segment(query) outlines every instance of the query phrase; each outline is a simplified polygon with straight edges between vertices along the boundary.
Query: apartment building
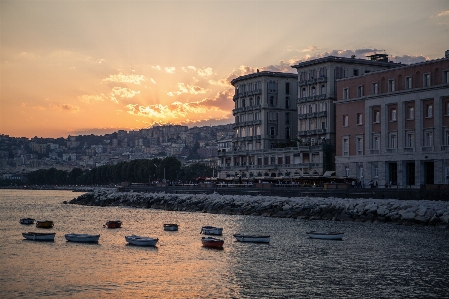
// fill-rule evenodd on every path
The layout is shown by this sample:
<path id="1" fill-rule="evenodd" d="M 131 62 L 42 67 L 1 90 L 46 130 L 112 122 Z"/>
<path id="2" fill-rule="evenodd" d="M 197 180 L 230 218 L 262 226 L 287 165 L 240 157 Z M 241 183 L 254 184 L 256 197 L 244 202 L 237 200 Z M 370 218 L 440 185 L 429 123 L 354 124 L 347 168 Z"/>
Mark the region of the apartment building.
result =
<path id="1" fill-rule="evenodd" d="M 358 77 L 382 69 L 388 69 L 400 66 L 400 64 L 389 62 L 387 54 L 374 54 L 365 59 L 330 56 L 302 62 L 292 66 L 298 73 L 297 79 L 298 91 L 297 107 L 298 115 L 298 130 L 297 134 L 298 142 L 298 150 L 295 156 L 294 162 L 299 169 L 300 175 L 322 175 L 329 171 L 335 170 L 335 135 L 336 131 L 335 124 L 335 102 L 337 94 L 336 81 L 337 79 Z"/>
<path id="2" fill-rule="evenodd" d="M 357 77 L 342 79 L 337 82 L 336 121 L 336 175 L 351 177 L 367 183 L 371 180 L 381 186 L 418 187 L 422 184 L 449 184 L 449 178 L 449 57 L 362 75 Z"/>
<path id="3" fill-rule="evenodd" d="M 297 130 L 297 112 L 296 108 L 297 90 L 297 74 L 287 73 L 264 71 L 258 72 L 234 78 L 231 83 L 235 88 L 235 94 L 233 98 L 235 105 L 233 112 L 235 118 L 234 135 L 231 140 L 225 139 L 218 141 L 218 177 L 223 178 L 230 178 L 235 177 L 255 179 L 266 177 L 278 177 L 288 175 L 292 172 L 293 156 L 296 151 L 296 142 L 294 141 Z"/>

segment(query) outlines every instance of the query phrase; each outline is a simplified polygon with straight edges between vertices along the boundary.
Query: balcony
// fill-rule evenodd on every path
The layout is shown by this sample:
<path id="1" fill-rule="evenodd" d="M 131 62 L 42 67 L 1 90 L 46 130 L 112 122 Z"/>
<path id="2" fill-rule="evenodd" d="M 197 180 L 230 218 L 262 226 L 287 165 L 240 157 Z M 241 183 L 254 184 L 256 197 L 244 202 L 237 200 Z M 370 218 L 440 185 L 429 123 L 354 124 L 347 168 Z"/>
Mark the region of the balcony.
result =
<path id="1" fill-rule="evenodd" d="M 298 86 L 303 86 L 308 84 L 307 81 L 308 80 L 301 80 L 303 81 L 298 81 Z"/>
<path id="2" fill-rule="evenodd" d="M 312 118 L 317 116 L 316 112 L 311 112 L 313 113 L 307 113 L 307 118 Z"/>
<path id="3" fill-rule="evenodd" d="M 317 129 L 316 132 L 316 134 L 325 134 L 326 133 L 326 129 Z"/>
<path id="4" fill-rule="evenodd" d="M 317 81 L 318 83 L 327 82 L 327 76 L 322 76 L 318 78 L 317 77 Z"/>
<path id="5" fill-rule="evenodd" d="M 318 117 L 326 117 L 327 115 L 327 111 L 319 111 L 321 112 L 317 112 L 316 115 Z"/>
<path id="6" fill-rule="evenodd" d="M 449 145 L 441 145 L 441 150 L 444 151 L 449 151 Z"/>
<path id="7" fill-rule="evenodd" d="M 370 149 L 370 154 L 379 154 L 380 153 L 379 149 Z"/>
<path id="8" fill-rule="evenodd" d="M 307 131 L 298 131 L 298 136 L 307 136 Z"/>
<path id="9" fill-rule="evenodd" d="M 434 151 L 434 147 L 432 146 L 423 146 L 422 148 L 422 152 L 430 152 Z"/>
<path id="10" fill-rule="evenodd" d="M 307 114 L 298 114 L 298 119 L 306 119 L 307 118 Z"/>
<path id="11" fill-rule="evenodd" d="M 408 147 L 410 148 L 405 147 L 407 148 L 403 148 L 403 152 L 407 153 L 408 152 L 414 152 L 415 151 L 414 148 Z"/>
<path id="12" fill-rule="evenodd" d="M 397 148 L 387 148 L 386 151 L 386 153 L 397 153 Z"/>
<path id="13" fill-rule="evenodd" d="M 312 135 L 316 134 L 316 130 L 307 130 L 307 135 Z"/>

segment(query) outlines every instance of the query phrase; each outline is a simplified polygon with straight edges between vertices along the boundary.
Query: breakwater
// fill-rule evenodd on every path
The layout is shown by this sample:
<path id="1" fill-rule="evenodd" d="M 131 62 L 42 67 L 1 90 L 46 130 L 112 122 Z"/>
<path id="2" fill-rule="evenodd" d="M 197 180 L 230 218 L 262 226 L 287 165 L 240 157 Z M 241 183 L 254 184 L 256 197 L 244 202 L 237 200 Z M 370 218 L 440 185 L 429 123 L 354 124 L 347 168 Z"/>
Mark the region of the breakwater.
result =
<path id="1" fill-rule="evenodd" d="M 97 189 L 92 192 L 86 193 L 68 202 L 70 204 L 97 206 L 127 206 L 131 207 L 159 209 L 174 211 L 199 212 L 220 214 L 249 215 L 271 217 L 293 218 L 311 220 L 359 221 L 364 222 L 388 222 L 400 224 L 432 225 L 449 228 L 449 201 L 379 199 L 364 199 L 324 197 L 291 197 L 236 195 L 221 195 L 217 193 L 209 194 L 168 194 L 164 192 L 145 193 L 139 192 L 119 192 L 112 189 Z"/>

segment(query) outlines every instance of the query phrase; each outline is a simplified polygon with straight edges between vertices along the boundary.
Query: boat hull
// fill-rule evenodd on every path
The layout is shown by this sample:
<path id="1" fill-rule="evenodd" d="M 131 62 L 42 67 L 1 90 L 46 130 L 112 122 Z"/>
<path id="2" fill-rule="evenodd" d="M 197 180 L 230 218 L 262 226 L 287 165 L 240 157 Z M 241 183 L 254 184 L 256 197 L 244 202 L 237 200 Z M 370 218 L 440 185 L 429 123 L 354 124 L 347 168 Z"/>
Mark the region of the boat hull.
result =
<path id="1" fill-rule="evenodd" d="M 224 240 L 219 239 L 210 237 L 202 237 L 202 243 L 203 247 L 218 248 L 223 248 Z"/>
<path id="2" fill-rule="evenodd" d="M 66 234 L 65 237 L 67 241 L 73 242 L 92 243 L 98 243 L 100 235 L 78 234 Z"/>
<path id="3" fill-rule="evenodd" d="M 207 235 L 222 235 L 223 228 L 208 226 L 203 226 L 201 230 L 201 233 Z"/>
<path id="4" fill-rule="evenodd" d="M 178 231 L 178 225 L 176 224 L 164 224 L 164 230 L 167 231 Z"/>
<path id="5" fill-rule="evenodd" d="M 248 235 L 234 234 L 234 236 L 238 242 L 243 242 L 262 243 L 269 243 L 270 241 L 270 236 L 268 235 Z"/>
<path id="6" fill-rule="evenodd" d="M 133 235 L 131 236 L 125 236 L 125 240 L 130 244 L 140 246 L 156 246 L 157 242 L 158 242 L 158 238 L 154 238 L 138 236 Z"/>
<path id="7" fill-rule="evenodd" d="M 108 228 L 114 229 L 115 228 L 120 228 L 122 224 L 122 222 L 120 221 L 108 221 L 104 226 Z"/>
<path id="8" fill-rule="evenodd" d="M 336 232 L 319 232 L 311 231 L 313 232 L 308 232 L 306 233 L 308 237 L 314 239 L 333 240 L 342 240 L 344 233 Z"/>
<path id="9" fill-rule="evenodd" d="M 23 218 L 18 221 L 22 224 L 28 225 L 30 224 L 34 224 L 35 220 L 36 219 L 28 218 Z"/>
<path id="10" fill-rule="evenodd" d="M 44 221 L 37 221 L 36 223 L 36 227 L 39 228 L 52 228 L 54 225 L 53 221 L 46 220 Z"/>
<path id="11" fill-rule="evenodd" d="M 54 241 L 55 233 L 43 233 L 30 232 L 26 233 L 22 233 L 23 237 L 28 240 L 39 241 Z"/>

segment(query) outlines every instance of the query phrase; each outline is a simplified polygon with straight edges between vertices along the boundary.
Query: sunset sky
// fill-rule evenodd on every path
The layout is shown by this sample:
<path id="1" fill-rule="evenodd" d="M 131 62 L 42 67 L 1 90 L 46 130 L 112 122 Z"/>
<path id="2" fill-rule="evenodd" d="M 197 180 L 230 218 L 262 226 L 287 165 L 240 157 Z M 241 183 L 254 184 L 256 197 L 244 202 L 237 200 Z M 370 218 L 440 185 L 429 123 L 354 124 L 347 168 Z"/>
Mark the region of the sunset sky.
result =
<path id="1" fill-rule="evenodd" d="M 378 0 L 338 1 L 303 0 L 289 1 L 192 1 L 188 0 L 168 1 L 77 1 L 73 0 L 47 1 L 0 0 L 0 133 L 16 137 L 65 137 L 69 135 L 110 133 L 120 129 L 133 130 L 150 127 L 155 124 L 181 124 L 191 126 L 215 125 L 232 123 L 233 89 L 229 81 L 238 76 L 260 70 L 296 72 L 291 66 L 297 62 L 329 55 L 362 57 L 375 52 L 389 54 L 395 62 L 411 63 L 444 57 L 444 51 L 449 49 L 449 1 Z"/>

